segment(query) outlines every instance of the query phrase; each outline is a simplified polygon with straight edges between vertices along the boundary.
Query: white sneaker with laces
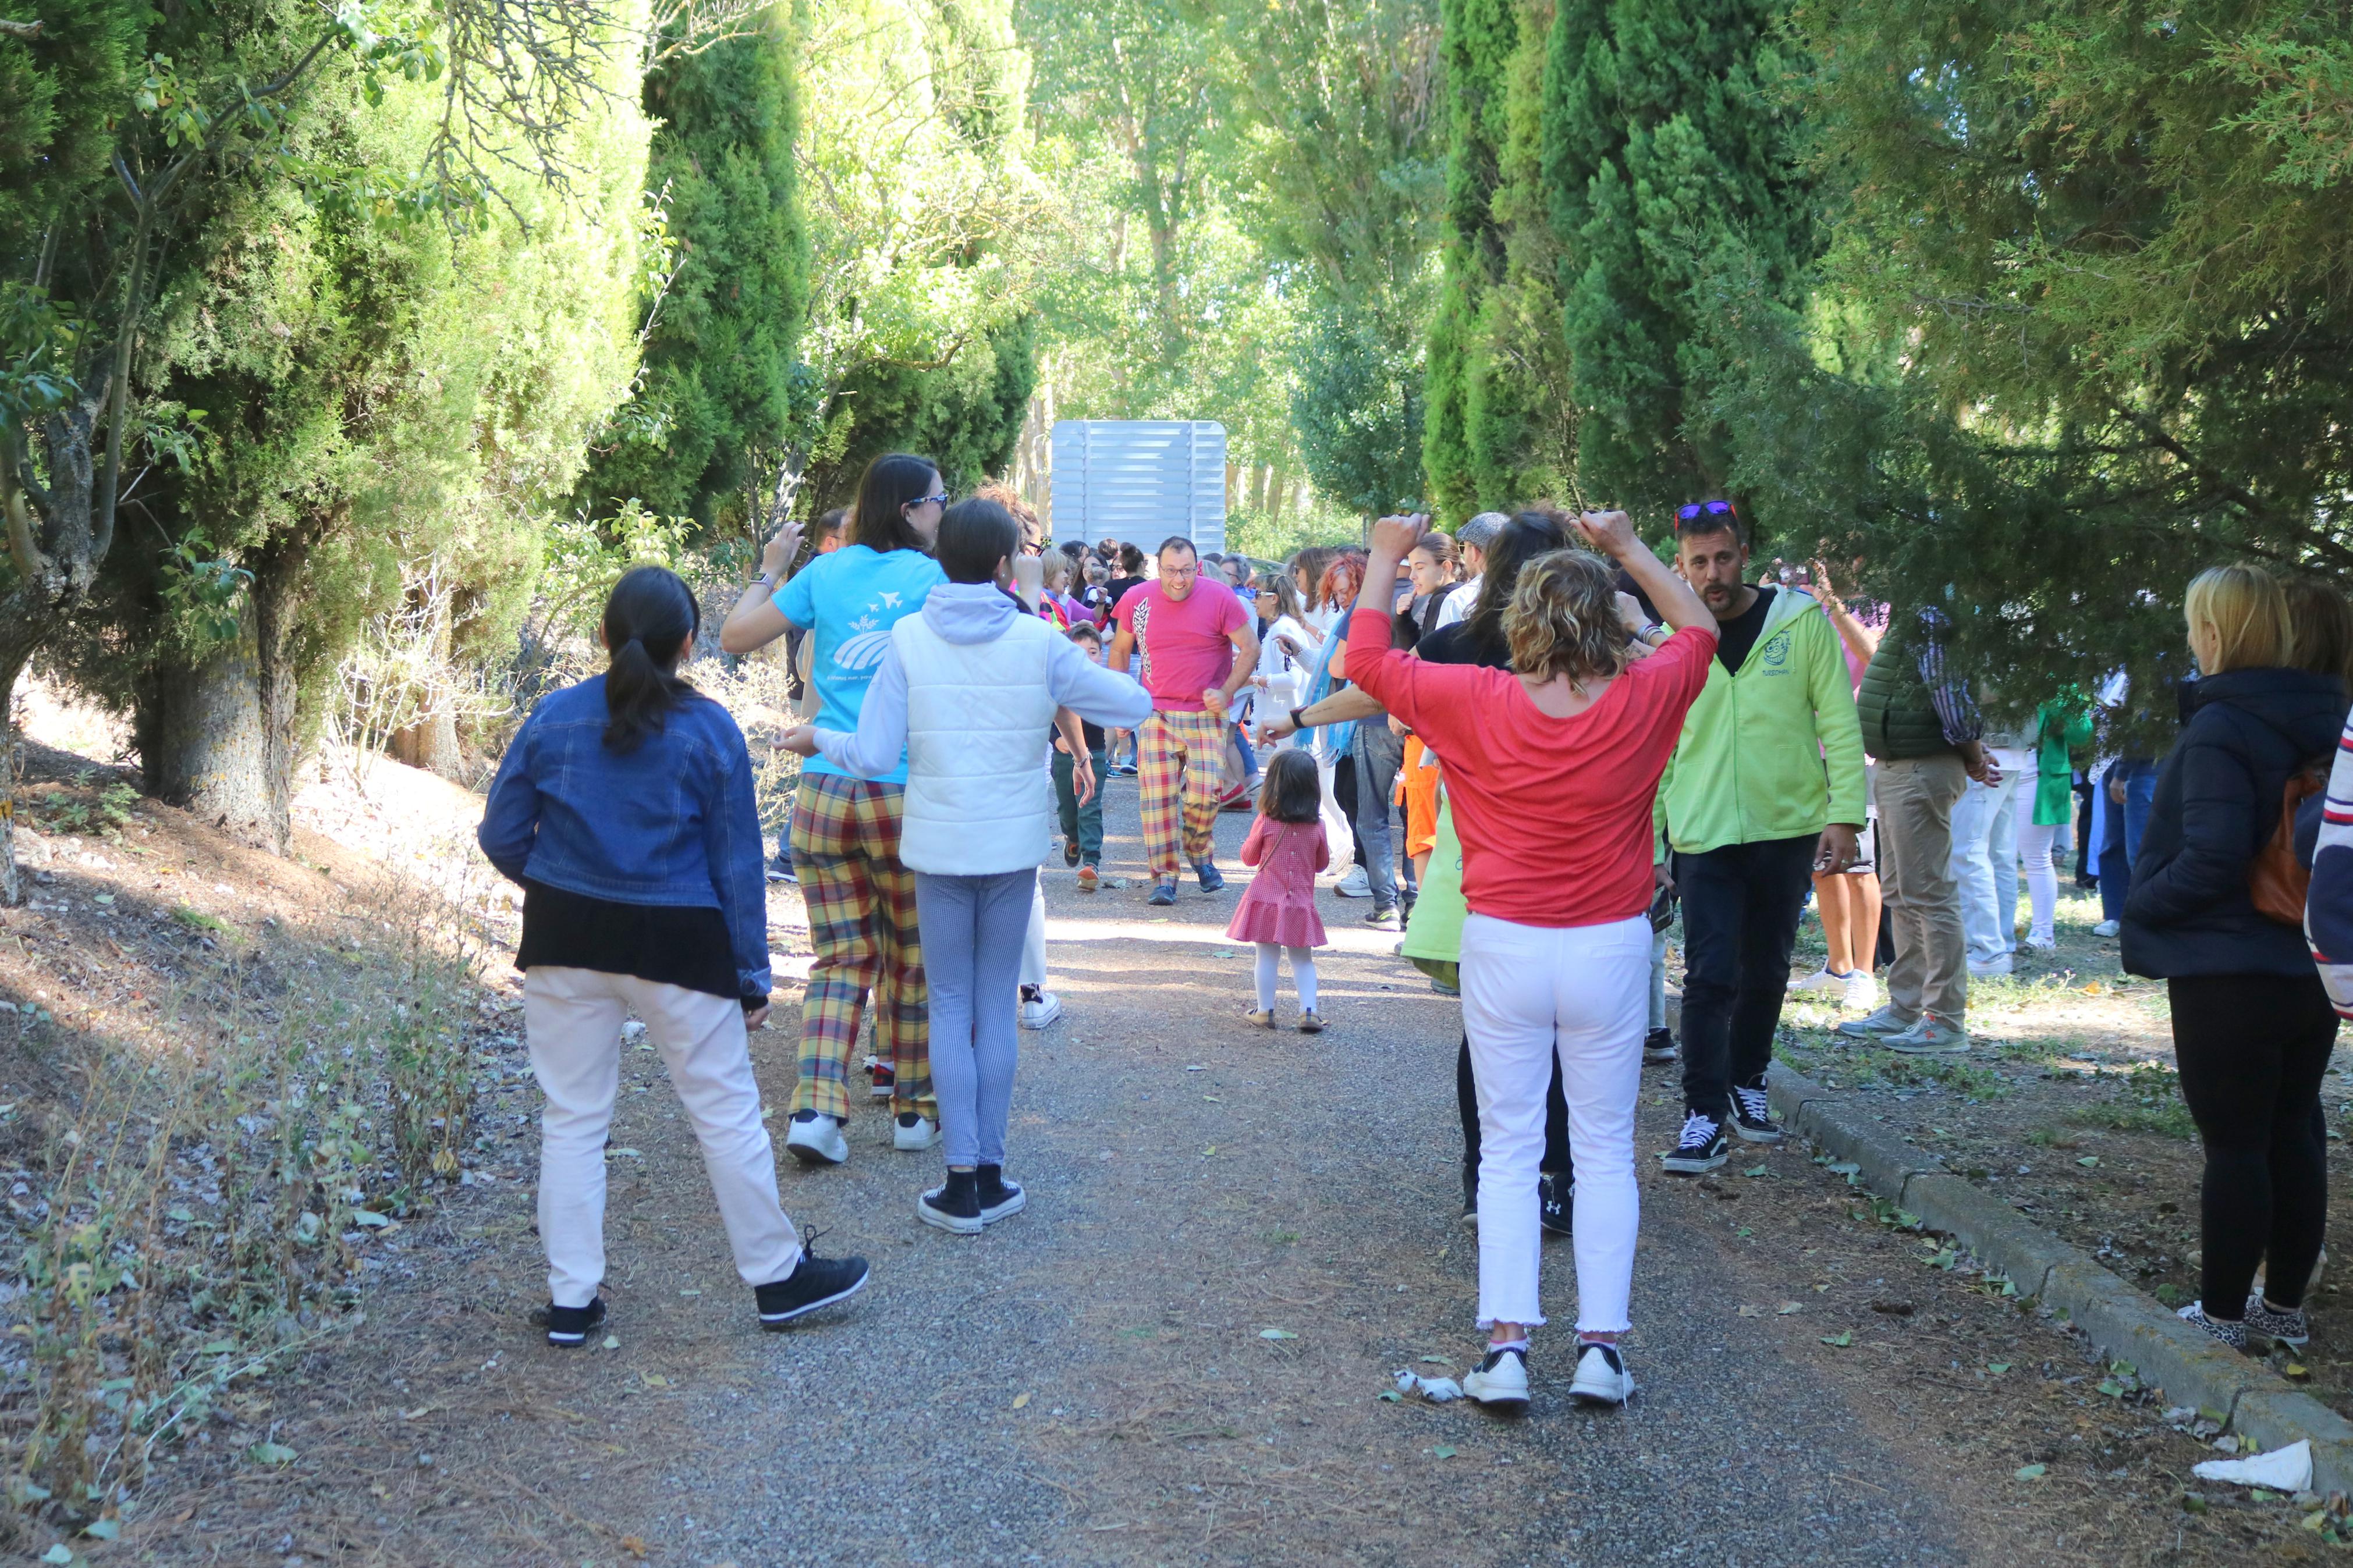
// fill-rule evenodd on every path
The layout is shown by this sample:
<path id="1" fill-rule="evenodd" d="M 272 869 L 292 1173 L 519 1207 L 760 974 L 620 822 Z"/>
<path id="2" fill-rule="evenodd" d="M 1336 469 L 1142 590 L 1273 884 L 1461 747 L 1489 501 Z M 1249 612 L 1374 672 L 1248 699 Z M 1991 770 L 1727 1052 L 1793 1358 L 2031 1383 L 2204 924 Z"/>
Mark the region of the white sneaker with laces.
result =
<path id="1" fill-rule="evenodd" d="M 941 1131 L 933 1121 L 914 1112 L 903 1112 L 895 1119 L 892 1142 L 894 1150 L 901 1152 L 920 1152 L 935 1146 L 941 1140 Z"/>
<path id="2" fill-rule="evenodd" d="M 1036 997 L 1021 1001 L 1019 1011 L 1020 1027 L 1032 1030 L 1042 1030 L 1057 1020 L 1062 1013 L 1062 1003 L 1057 994 L 1041 989 Z"/>
<path id="3" fill-rule="evenodd" d="M 1367 874 L 1363 867 L 1357 865 L 1346 872 L 1334 889 L 1337 895 L 1345 898 L 1368 898 L 1371 892 Z"/>
<path id="4" fill-rule="evenodd" d="M 1825 965 L 1810 975 L 1788 981 L 1787 988 L 1790 994 L 1830 993 L 1840 992 L 1848 983 L 1850 977 L 1834 973 Z"/>
<path id="5" fill-rule="evenodd" d="M 786 1139 L 786 1150 L 805 1163 L 838 1165 L 846 1163 L 849 1150 L 838 1121 L 830 1115 L 813 1110 L 805 1110 L 794 1114 Z"/>
<path id="6" fill-rule="evenodd" d="M 1967 961 L 1968 973 L 1973 976 L 1983 977 L 2010 975 L 2013 972 L 2013 960 L 2010 954 L 2004 953 L 1989 960 L 1971 959 Z"/>
<path id="7" fill-rule="evenodd" d="M 2093 934 L 2097 937 L 2105 938 L 2115 938 L 2120 934 L 2120 922 L 2114 920 L 2104 920 L 2094 926 Z"/>
<path id="8" fill-rule="evenodd" d="M 1869 1013 L 1879 1007 L 1880 993 L 1874 975 L 1868 970 L 1859 969 L 1851 973 L 1845 980 L 1842 1005 L 1843 1009 Z"/>
<path id="9" fill-rule="evenodd" d="M 1569 1391 L 1571 1398 L 1582 1404 L 1624 1406 L 1635 1391 L 1635 1382 L 1624 1365 L 1622 1355 L 1616 1346 L 1588 1342 L 1580 1346 L 1577 1371 Z"/>
<path id="10" fill-rule="evenodd" d="M 2051 952 L 2056 950 L 2055 936 L 2050 932 L 2031 932 L 2020 943 L 2021 951 L 2031 952 Z"/>
<path id="11" fill-rule="evenodd" d="M 1525 1349 L 1516 1348 L 1491 1349 L 1478 1367 L 1466 1374 L 1462 1381 L 1463 1394 L 1486 1408 L 1510 1413 L 1525 1410 L 1530 1399 Z"/>

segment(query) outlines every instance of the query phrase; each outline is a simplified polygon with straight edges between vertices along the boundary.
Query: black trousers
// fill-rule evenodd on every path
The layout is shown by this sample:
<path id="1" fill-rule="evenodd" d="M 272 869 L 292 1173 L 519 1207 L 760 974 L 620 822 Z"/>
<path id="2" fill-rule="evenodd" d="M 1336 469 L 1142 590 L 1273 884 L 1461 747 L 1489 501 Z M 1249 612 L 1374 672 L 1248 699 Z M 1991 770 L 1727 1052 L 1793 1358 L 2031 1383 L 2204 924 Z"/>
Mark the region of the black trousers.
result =
<path id="1" fill-rule="evenodd" d="M 1574 1182 L 1574 1173 L 1560 1062 L 1556 1052 L 1546 1095 L 1545 1148 L 1539 1171 L 1556 1176 L 1564 1188 Z M 1463 1184 L 1466 1205 L 1476 1204 L 1481 1141 L 1475 1084 L 1466 1033 L 1459 1047 L 1457 1068 L 1458 1106 L 1463 1132 Z"/>
<path id="2" fill-rule="evenodd" d="M 1675 875 L 1683 903 L 1685 969 L 1683 1007 L 1683 1090 L 1687 1109 L 1723 1118 L 1735 1085 L 1762 1086 L 1788 984 L 1796 931 L 1811 876 L 1819 834 L 1725 846 L 1704 853 L 1676 856 Z"/>
<path id="3" fill-rule="evenodd" d="M 2203 1305 L 2215 1318 L 2238 1319 L 2259 1262 L 2265 1267 L 2265 1295 L 2279 1307 L 2299 1307 L 2324 1238 L 2327 1206 L 2325 1124 L 2316 1115 L 2319 1086 L 2333 1050 L 2338 1020 L 2316 973 L 2291 977 L 2263 974 L 2177 977 L 2167 983 L 2182 1095 L 2199 1129 L 2205 1153 L 2200 1201 Z"/>

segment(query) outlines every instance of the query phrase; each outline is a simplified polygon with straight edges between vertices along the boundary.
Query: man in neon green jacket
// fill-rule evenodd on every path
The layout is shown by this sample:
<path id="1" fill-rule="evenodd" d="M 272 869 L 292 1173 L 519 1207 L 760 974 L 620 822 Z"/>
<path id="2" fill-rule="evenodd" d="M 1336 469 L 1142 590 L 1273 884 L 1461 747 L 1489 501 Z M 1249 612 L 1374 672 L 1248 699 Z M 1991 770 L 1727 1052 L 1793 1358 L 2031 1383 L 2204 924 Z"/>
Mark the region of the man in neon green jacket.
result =
<path id="1" fill-rule="evenodd" d="M 1682 1014 L 1686 1121 L 1677 1147 L 1662 1156 L 1671 1173 L 1701 1174 L 1725 1163 L 1731 1132 L 1749 1142 L 1778 1142 L 1784 1134 L 1769 1115 L 1764 1084 L 1805 894 L 1816 871 L 1841 872 L 1853 863 L 1864 812 L 1864 757 L 1849 672 L 1837 632 L 1814 599 L 1799 591 L 1748 583 L 1748 552 L 1740 519 L 1726 501 L 1683 508 L 1677 525 L 1678 568 L 1717 616 L 1717 661 L 1690 712 L 1658 797 L 1683 901 L 1686 970 Z"/>

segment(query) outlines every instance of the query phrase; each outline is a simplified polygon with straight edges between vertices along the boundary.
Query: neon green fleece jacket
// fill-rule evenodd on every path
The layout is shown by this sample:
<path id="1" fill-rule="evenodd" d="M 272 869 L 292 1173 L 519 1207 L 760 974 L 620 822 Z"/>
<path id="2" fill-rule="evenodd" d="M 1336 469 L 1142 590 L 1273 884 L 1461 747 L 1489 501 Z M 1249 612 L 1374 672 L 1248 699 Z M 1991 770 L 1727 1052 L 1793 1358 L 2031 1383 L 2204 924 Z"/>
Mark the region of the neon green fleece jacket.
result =
<path id="1" fill-rule="evenodd" d="M 1864 820 L 1864 757 L 1851 676 L 1836 629 L 1814 598 L 1784 587 L 1771 600 L 1765 626 L 1736 676 L 1712 658 L 1706 685 L 1689 710 L 1679 742 L 1660 785 L 1659 810 L 1669 843 L 1678 853 L 1700 853 L 1734 844 L 1818 834 L 1831 822 L 1861 826 Z"/>

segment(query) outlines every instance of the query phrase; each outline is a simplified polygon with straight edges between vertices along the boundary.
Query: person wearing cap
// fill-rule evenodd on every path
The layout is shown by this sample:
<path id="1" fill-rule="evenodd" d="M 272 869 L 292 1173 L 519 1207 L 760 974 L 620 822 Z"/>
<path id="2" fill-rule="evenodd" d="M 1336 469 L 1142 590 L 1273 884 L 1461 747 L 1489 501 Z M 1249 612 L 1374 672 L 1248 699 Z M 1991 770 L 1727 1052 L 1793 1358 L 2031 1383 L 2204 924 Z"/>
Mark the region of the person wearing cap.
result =
<path id="1" fill-rule="evenodd" d="M 1464 620 L 1478 599 L 1488 546 L 1510 519 L 1506 513 L 1484 510 L 1467 521 L 1454 536 L 1461 584 L 1440 606 L 1432 631 Z"/>

